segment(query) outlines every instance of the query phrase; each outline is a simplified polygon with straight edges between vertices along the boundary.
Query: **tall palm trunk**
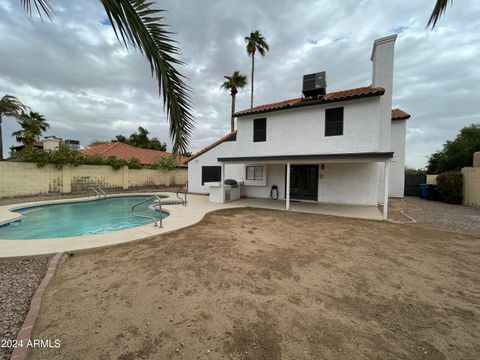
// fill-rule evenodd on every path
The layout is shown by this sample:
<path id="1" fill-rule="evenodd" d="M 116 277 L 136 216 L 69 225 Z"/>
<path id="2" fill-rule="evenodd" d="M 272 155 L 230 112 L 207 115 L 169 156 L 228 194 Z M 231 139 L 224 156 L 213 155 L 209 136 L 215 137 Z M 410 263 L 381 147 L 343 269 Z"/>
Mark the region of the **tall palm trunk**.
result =
<path id="1" fill-rule="evenodd" d="M 254 63 L 255 52 L 253 52 L 252 55 L 252 63 L 251 80 L 251 108 L 253 108 L 254 89 Z"/>
<path id="2" fill-rule="evenodd" d="M 231 91 L 232 102 L 231 107 L 231 132 L 233 132 L 235 127 L 234 124 L 234 120 L 235 106 L 237 90 L 236 88 L 233 88 Z"/>
<path id="3" fill-rule="evenodd" d="M 2 128 L 2 117 L 0 114 L 0 161 L 3 160 L 3 145 Z"/>

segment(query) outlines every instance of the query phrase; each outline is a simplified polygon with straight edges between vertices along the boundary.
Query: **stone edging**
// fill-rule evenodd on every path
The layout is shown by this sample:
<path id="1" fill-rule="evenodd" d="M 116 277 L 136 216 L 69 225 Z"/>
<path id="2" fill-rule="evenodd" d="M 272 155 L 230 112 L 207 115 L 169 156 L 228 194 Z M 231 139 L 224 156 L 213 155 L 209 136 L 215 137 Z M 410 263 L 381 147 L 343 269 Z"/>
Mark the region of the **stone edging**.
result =
<path id="1" fill-rule="evenodd" d="M 59 252 L 50 260 L 46 274 L 39 285 L 34 294 L 31 301 L 29 310 L 20 330 L 17 335 L 17 342 L 21 342 L 25 346 L 14 348 L 10 360 L 23 360 L 27 358 L 29 348 L 25 344 L 27 342 L 31 339 L 32 330 L 39 313 L 43 296 L 46 289 L 53 277 L 60 261 L 63 255 L 63 252 Z"/>

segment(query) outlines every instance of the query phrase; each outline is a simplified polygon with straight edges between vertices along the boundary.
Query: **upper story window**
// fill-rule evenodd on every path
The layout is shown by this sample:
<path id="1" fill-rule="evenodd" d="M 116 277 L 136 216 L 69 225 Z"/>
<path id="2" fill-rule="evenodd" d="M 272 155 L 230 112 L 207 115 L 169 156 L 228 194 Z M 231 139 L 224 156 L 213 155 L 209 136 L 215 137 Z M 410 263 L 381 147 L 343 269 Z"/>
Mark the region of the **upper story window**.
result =
<path id="1" fill-rule="evenodd" d="M 266 141 L 266 118 L 262 118 L 258 119 L 254 119 L 253 122 L 253 141 L 256 142 L 262 142 Z"/>
<path id="2" fill-rule="evenodd" d="M 336 108 L 325 109 L 325 136 L 334 136 L 343 135 L 344 110 L 343 106 Z"/>

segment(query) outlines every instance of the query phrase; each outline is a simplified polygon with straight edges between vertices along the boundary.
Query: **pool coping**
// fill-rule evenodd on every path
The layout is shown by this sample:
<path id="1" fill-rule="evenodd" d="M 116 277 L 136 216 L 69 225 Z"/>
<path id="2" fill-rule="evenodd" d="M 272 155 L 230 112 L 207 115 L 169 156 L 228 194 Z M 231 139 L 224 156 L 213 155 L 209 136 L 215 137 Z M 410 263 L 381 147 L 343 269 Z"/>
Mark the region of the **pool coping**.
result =
<path id="1" fill-rule="evenodd" d="M 60 252 L 71 252 L 98 248 L 145 239 L 157 235 L 163 234 L 190 226 L 199 222 L 208 212 L 239 206 L 231 203 L 219 204 L 209 202 L 207 196 L 199 195 L 189 195 L 187 206 L 176 204 L 162 206 L 162 210 L 171 214 L 162 220 L 163 228 L 153 227 L 153 222 L 138 226 L 121 230 L 98 234 L 61 238 L 18 240 L 0 239 L 0 258 L 26 258 L 34 256 L 51 255 Z M 74 198 L 38 201 L 13 204 L 0 206 L 0 225 L 21 219 L 21 215 L 11 211 L 35 206 L 90 201 L 96 201 L 96 197 L 84 197 L 80 198 Z M 175 197 L 174 192 L 163 192 L 116 194 L 107 195 L 107 197 L 168 195 L 169 200 Z"/>

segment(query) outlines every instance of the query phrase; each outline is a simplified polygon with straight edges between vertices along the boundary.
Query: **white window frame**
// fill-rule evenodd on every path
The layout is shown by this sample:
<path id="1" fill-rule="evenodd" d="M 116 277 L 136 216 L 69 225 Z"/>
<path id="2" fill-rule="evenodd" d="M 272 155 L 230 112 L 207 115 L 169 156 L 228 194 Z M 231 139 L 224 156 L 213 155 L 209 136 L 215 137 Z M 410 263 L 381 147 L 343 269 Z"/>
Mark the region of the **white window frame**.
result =
<path id="1" fill-rule="evenodd" d="M 245 178 L 244 183 L 245 186 L 266 186 L 267 182 L 267 165 L 265 164 L 245 164 L 244 169 L 244 174 Z M 255 179 L 247 179 L 247 172 L 249 167 L 253 167 L 256 169 L 261 168 L 261 178 L 254 175 Z"/>
<path id="2" fill-rule="evenodd" d="M 264 166 L 262 165 L 247 165 L 245 168 L 245 176 L 246 180 L 253 181 L 263 181 L 264 175 Z M 253 168 L 253 178 L 249 178 L 249 168 Z M 260 170 L 260 171 L 257 170 L 261 169 Z"/>

